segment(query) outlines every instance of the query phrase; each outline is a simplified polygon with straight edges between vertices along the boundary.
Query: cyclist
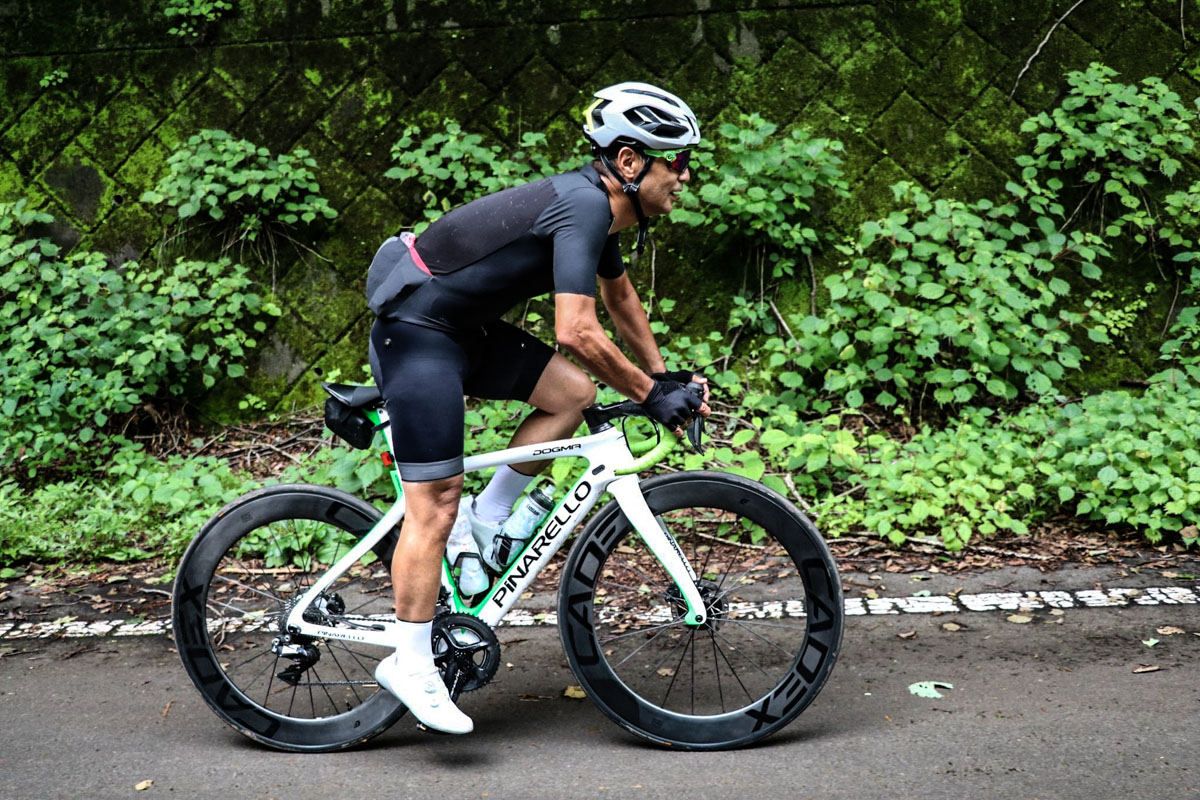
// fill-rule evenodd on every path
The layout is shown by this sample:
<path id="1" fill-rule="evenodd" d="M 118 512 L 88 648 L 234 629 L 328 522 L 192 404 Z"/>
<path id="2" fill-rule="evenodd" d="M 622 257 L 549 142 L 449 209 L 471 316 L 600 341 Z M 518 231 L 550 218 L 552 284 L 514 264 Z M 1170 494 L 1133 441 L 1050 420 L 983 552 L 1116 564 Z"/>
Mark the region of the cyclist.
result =
<path id="1" fill-rule="evenodd" d="M 618 249 L 617 232 L 638 224 L 637 250 L 643 249 L 649 217 L 669 213 L 689 176 L 689 149 L 700 142 L 696 116 L 681 99 L 652 85 L 630 82 L 604 88 L 585 112 L 584 130 L 595 161 L 579 169 L 485 196 L 447 213 L 416 239 L 407 234 L 387 240 L 374 257 L 367 279 L 368 304 L 377 315 L 371 334 L 371 363 L 391 418 L 393 444 L 406 500 L 406 512 L 392 564 L 399 634 L 396 653 L 380 662 L 375 678 L 430 728 L 449 733 L 471 732 L 473 722 L 453 704 L 432 660 L 431 631 L 440 582 L 440 566 L 448 535 L 461 506 L 474 526 L 500 526 L 518 497 L 547 462 L 501 467 L 474 503 L 462 500 L 464 394 L 487 399 L 518 399 L 534 407 L 513 436 L 511 447 L 569 437 L 582 422 L 582 410 L 595 401 L 596 387 L 583 371 L 549 346 L 499 318 L 520 301 L 554 291 L 556 342 L 598 379 L 644 406 L 648 414 L 681 436 L 683 424 L 696 413 L 708 415 L 708 405 L 685 389 L 684 384 L 700 377 L 688 372 L 668 373 Z M 641 370 L 607 337 L 594 309 L 597 286 L 605 307 Z"/>

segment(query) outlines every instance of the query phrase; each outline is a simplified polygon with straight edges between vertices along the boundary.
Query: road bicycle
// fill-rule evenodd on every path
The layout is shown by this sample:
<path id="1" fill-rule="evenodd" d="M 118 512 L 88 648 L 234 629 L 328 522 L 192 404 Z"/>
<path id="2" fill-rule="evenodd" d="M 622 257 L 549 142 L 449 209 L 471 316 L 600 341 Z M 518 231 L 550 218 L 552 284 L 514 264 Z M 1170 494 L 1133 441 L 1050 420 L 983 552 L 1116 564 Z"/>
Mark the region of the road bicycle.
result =
<path id="1" fill-rule="evenodd" d="M 454 698 L 487 685 L 502 662 L 495 631 L 606 491 L 611 496 L 575 537 L 562 567 L 555 616 L 569 665 L 587 696 L 620 727 L 651 741 L 686 751 L 743 747 L 785 727 L 813 701 L 834 667 L 845 622 L 840 583 L 832 554 L 811 521 L 785 498 L 759 483 L 719 471 L 682 471 L 639 480 L 638 474 L 658 463 L 678 441 L 671 433 L 638 441 L 626 424 L 645 413 L 637 402 L 624 401 L 585 409 L 587 435 L 467 457 L 466 472 L 554 458 L 582 459 L 580 473 L 513 562 L 479 595 L 464 598 L 455 586 L 455 566 L 443 561 L 440 598 L 433 634 L 435 661 Z M 176 576 L 172 614 L 177 650 L 195 686 L 219 718 L 260 743 L 286 751 L 333 751 L 365 742 L 393 725 L 408 710 L 373 680 L 375 664 L 391 652 L 393 612 L 389 566 L 406 505 L 392 456 L 391 429 L 377 388 L 327 384 L 327 426 L 356 446 L 366 447 L 379 429 L 386 435 L 385 461 L 399 496 L 386 512 L 353 495 L 322 486 L 295 484 L 261 488 L 230 502 L 205 524 L 185 553 Z M 687 431 L 695 446 L 701 446 L 698 422 Z"/>

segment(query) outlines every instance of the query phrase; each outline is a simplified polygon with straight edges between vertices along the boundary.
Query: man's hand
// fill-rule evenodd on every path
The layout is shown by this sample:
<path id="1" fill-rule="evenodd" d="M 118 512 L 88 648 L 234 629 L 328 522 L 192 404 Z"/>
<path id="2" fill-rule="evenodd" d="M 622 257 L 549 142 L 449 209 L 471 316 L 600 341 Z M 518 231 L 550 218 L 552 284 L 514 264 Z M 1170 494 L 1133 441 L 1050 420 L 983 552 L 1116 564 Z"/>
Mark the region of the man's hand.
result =
<path id="1" fill-rule="evenodd" d="M 710 394 L 707 379 L 698 373 L 694 373 L 688 370 L 677 370 L 675 371 L 661 372 L 651 373 L 651 377 L 655 380 L 668 380 L 677 382 L 686 385 L 690 383 L 696 383 L 703 387 L 703 400 L 706 404 L 709 400 Z M 707 412 L 703 415 L 707 416 Z"/>
<path id="2" fill-rule="evenodd" d="M 678 434 L 682 431 L 682 427 L 695 413 L 699 412 L 704 404 L 700 397 L 687 390 L 683 384 L 673 380 L 656 379 L 654 385 L 646 398 L 642 401 L 642 405 L 651 418 L 665 425 Z"/>

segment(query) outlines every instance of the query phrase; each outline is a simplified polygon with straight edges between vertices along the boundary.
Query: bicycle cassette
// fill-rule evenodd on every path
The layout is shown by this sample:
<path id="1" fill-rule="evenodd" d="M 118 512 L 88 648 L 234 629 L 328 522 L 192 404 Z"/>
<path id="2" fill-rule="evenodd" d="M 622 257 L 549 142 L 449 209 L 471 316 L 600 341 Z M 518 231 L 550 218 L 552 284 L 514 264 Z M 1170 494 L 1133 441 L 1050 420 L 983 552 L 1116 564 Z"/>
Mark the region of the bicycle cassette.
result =
<path id="1" fill-rule="evenodd" d="M 500 644 L 492 628 L 476 617 L 466 614 L 450 612 L 444 612 L 434 617 L 432 638 L 434 661 L 442 675 L 452 698 L 456 699 L 461 692 L 475 690 L 487 684 L 496 672 L 500 663 Z"/>

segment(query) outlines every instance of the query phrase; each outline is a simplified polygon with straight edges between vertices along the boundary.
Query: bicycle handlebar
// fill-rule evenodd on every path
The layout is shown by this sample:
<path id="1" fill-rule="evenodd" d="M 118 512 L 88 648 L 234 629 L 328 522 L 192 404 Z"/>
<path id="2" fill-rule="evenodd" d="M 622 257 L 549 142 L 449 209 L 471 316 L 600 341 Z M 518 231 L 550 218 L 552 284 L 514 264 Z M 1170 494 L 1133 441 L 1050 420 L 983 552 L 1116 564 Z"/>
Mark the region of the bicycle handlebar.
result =
<path id="1" fill-rule="evenodd" d="M 613 470 L 618 475 L 627 475 L 636 473 L 652 467 L 664 458 L 676 446 L 677 438 L 672 435 L 661 436 L 659 441 L 641 456 L 635 459 L 634 463 L 624 468 Z M 636 453 L 637 450 L 644 449 L 646 445 L 640 443 L 636 445 L 630 442 L 630 449 Z"/>
<path id="2" fill-rule="evenodd" d="M 612 420 L 624 417 L 635 416 L 650 418 L 641 404 L 631 400 L 626 400 L 615 403 L 601 406 L 592 406 L 584 411 L 584 416 L 590 428 L 595 432 L 609 426 Z M 658 442 L 654 444 L 629 442 L 630 450 L 636 455 L 642 453 L 630 466 L 614 471 L 619 475 L 632 474 L 652 467 L 664 458 L 676 446 L 676 437 L 672 435 L 661 436 Z M 686 426 L 687 437 L 697 453 L 703 453 L 702 439 L 704 418 L 698 414 Z M 687 385 L 687 390 L 699 396 L 703 396 L 703 386 L 694 382 Z M 657 421 L 651 420 L 657 425 Z"/>

